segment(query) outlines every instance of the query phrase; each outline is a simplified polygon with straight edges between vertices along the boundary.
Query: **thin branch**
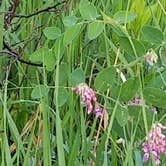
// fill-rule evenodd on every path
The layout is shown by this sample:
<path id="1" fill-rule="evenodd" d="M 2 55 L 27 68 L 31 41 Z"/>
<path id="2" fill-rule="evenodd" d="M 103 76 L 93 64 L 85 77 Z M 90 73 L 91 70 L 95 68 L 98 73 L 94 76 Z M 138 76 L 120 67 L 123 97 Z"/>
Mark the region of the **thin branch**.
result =
<path id="1" fill-rule="evenodd" d="M 39 67 L 43 67 L 43 64 L 39 63 L 41 64 L 30 62 L 32 61 L 27 61 L 20 58 L 17 60 L 20 61 L 22 63 L 33 66 Z"/>
<path id="2" fill-rule="evenodd" d="M 33 63 L 34 62 L 24 60 L 20 58 L 15 54 L 11 52 L 3 50 L 1 51 L 0 52 L 1 53 L 8 54 L 9 56 L 14 58 L 20 62 L 28 65 L 39 67 L 43 67 L 43 64 Z"/>
<path id="3" fill-rule="evenodd" d="M 11 24 L 13 18 L 16 11 L 16 8 L 19 6 L 20 0 L 14 0 L 10 1 L 10 6 L 8 11 L 5 16 L 5 28 L 7 31 L 8 28 Z"/>
<path id="4" fill-rule="evenodd" d="M 22 55 L 11 48 L 7 43 L 3 42 L 4 48 L 5 48 L 9 51 L 4 50 L 0 51 L 0 53 L 8 54 L 11 58 L 12 57 L 17 60 L 21 62 L 22 63 L 33 66 L 39 67 L 43 67 L 43 63 L 34 63 L 30 61 L 27 61 L 21 58 L 22 56 Z M 59 62 L 61 65 L 62 59 L 63 61 L 63 56 L 62 56 Z"/>
<path id="5" fill-rule="evenodd" d="M 27 14 L 15 14 L 14 17 L 23 18 L 29 18 L 40 14 L 46 12 L 55 12 L 58 10 L 53 10 L 51 9 L 55 9 L 59 6 L 66 3 L 67 1 L 66 0 L 61 2 L 60 2 L 52 6 L 50 6 L 44 9 L 41 9 L 37 11 L 26 15 Z"/>
<path id="6" fill-rule="evenodd" d="M 41 62 L 40 64 L 31 62 L 32 61 L 27 61 L 21 58 L 21 54 L 17 52 L 11 48 L 10 47 L 7 43 L 3 42 L 4 46 L 4 48 L 5 48 L 9 51 L 4 50 L 0 51 L 0 53 L 4 53 L 10 55 L 10 57 L 12 57 L 21 62 L 22 63 L 33 66 L 42 67 L 43 67 L 43 65 Z"/>

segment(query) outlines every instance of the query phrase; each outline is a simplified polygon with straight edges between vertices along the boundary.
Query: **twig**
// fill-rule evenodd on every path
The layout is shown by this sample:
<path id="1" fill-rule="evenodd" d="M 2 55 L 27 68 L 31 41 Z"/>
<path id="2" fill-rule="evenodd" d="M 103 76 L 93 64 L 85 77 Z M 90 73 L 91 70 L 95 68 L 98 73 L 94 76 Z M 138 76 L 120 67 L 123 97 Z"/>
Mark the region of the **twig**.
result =
<path id="1" fill-rule="evenodd" d="M 15 14 L 14 17 L 23 18 L 29 18 L 40 14 L 46 12 L 54 12 L 57 10 L 53 10 L 51 9 L 55 9 L 59 6 L 66 3 L 67 1 L 66 0 L 61 2 L 60 2 L 52 6 L 50 6 L 44 9 L 41 9 L 37 11 L 26 15 L 27 14 Z"/>
<path id="2" fill-rule="evenodd" d="M 43 64 L 34 63 L 30 61 L 28 61 L 21 59 L 21 56 L 19 56 L 12 52 L 3 50 L 1 51 L 0 52 L 1 53 L 8 54 L 9 56 L 14 58 L 22 63 L 33 66 L 39 67 L 43 67 Z"/>
<path id="3" fill-rule="evenodd" d="M 16 9 L 18 6 L 20 2 L 20 0 L 11 0 L 10 2 L 10 6 L 8 11 L 5 16 L 5 29 L 7 30 L 9 26 L 10 26 L 15 13 Z"/>
<path id="4" fill-rule="evenodd" d="M 10 47 L 7 43 L 3 42 L 4 46 L 4 48 L 5 48 L 9 51 L 4 50 L 0 51 L 0 53 L 2 53 L 10 55 L 10 57 L 12 57 L 17 60 L 21 62 L 22 63 L 33 66 L 39 67 L 43 67 L 43 63 L 34 63 L 30 61 L 27 61 L 21 58 L 22 57 L 20 53 L 17 52 L 11 48 Z M 59 62 L 61 65 L 62 59 L 63 61 L 63 56 L 62 56 Z"/>
<path id="5" fill-rule="evenodd" d="M 7 43 L 3 42 L 4 46 L 4 49 L 5 47 L 8 51 L 3 50 L 2 52 L 1 50 L 1 53 L 5 53 L 11 56 L 11 57 L 15 57 L 14 58 L 22 63 L 33 66 L 43 67 L 43 64 L 34 63 L 29 61 L 24 60 L 21 58 L 21 54 L 17 52 L 11 48 L 10 47 Z"/>

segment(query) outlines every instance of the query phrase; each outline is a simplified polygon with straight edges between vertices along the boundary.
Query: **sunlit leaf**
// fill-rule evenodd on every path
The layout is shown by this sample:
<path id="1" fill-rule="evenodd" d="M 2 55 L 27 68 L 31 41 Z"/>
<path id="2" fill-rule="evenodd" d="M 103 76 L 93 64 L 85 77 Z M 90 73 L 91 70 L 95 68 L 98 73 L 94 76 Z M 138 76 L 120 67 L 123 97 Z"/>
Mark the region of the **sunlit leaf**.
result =
<path id="1" fill-rule="evenodd" d="M 55 27 L 46 27 L 43 31 L 44 35 L 50 40 L 54 40 L 60 37 L 61 35 L 61 30 L 59 28 Z"/>
<path id="2" fill-rule="evenodd" d="M 162 31 L 152 26 L 144 26 L 142 29 L 142 39 L 155 44 L 161 44 L 163 41 L 164 37 L 162 32 L 160 32 Z"/>
<path id="3" fill-rule="evenodd" d="M 96 38 L 103 32 L 104 28 L 104 23 L 102 22 L 97 21 L 90 23 L 88 26 L 88 37 L 91 41 L 92 40 Z"/>
<path id="4" fill-rule="evenodd" d="M 78 24 L 71 26 L 67 28 L 64 34 L 63 42 L 65 46 L 66 45 L 70 44 L 77 35 L 81 32 L 82 24 Z"/>
<path id="5" fill-rule="evenodd" d="M 93 20 L 97 18 L 99 16 L 97 10 L 95 6 L 87 0 L 82 0 L 79 5 L 79 10 L 82 17 L 86 20 Z"/>
<path id="6" fill-rule="evenodd" d="M 98 73 L 95 79 L 95 83 L 94 84 L 96 89 L 102 92 L 106 91 L 108 87 L 109 89 L 113 84 L 115 80 L 116 75 L 116 71 L 114 67 L 112 66 L 110 67 L 109 67 L 105 69 L 104 69 Z"/>
<path id="7" fill-rule="evenodd" d="M 116 13 L 115 14 L 113 17 L 114 19 L 120 23 L 125 24 L 123 23 L 128 23 L 134 20 L 135 20 L 135 19 L 137 16 L 137 14 L 133 12 L 127 11 L 129 12 L 125 11 L 119 11 Z"/>

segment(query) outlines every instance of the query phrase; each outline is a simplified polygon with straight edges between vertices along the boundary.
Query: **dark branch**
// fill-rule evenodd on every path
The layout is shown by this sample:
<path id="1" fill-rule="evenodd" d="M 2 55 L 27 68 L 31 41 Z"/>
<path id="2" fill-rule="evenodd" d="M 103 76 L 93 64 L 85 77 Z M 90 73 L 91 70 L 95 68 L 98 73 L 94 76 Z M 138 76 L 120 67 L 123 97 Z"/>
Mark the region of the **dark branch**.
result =
<path id="1" fill-rule="evenodd" d="M 24 60 L 20 58 L 18 58 L 18 56 L 11 52 L 3 50 L 4 51 L 0 51 L 0 53 L 2 53 L 10 55 L 10 57 L 12 57 L 19 61 L 19 62 L 29 65 L 39 67 L 43 67 L 43 64 L 34 63 L 29 61 Z"/>
<path id="2" fill-rule="evenodd" d="M 40 14 L 46 12 L 54 12 L 58 11 L 56 10 L 58 6 L 59 6 L 66 3 L 67 1 L 66 0 L 61 2 L 60 2 L 52 6 L 50 6 L 44 9 L 41 9 L 33 13 L 27 14 L 29 15 L 19 14 L 15 14 L 14 17 L 23 18 L 29 18 Z M 55 10 L 52 10 L 53 9 Z"/>
<path id="3" fill-rule="evenodd" d="M 13 18 L 16 11 L 16 9 L 18 6 L 20 2 L 20 0 L 11 0 L 10 2 L 10 6 L 8 11 L 5 16 L 5 27 L 6 31 L 11 24 Z"/>
<path id="4" fill-rule="evenodd" d="M 9 51 L 2 50 L 4 51 L 0 51 L 2 53 L 4 53 L 10 55 L 10 57 L 12 57 L 22 63 L 33 66 L 39 67 L 43 67 L 43 64 L 39 63 L 41 64 L 30 62 L 32 61 L 27 61 L 21 58 L 21 54 L 20 54 L 11 48 L 10 47 L 9 45 L 4 42 L 3 41 L 4 47 L 5 48 Z"/>

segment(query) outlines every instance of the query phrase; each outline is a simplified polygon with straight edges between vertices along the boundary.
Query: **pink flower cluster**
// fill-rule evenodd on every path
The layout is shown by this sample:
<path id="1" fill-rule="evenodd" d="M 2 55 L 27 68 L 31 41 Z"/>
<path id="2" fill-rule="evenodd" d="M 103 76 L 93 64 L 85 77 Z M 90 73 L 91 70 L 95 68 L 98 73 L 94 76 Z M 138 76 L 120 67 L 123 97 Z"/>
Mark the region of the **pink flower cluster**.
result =
<path id="1" fill-rule="evenodd" d="M 151 154 L 153 156 L 156 164 L 159 165 L 160 163 L 160 156 L 159 156 L 161 153 L 166 154 L 166 138 L 164 134 L 163 135 L 162 130 L 166 129 L 166 126 L 164 126 L 160 123 L 156 123 L 155 125 L 154 123 L 147 137 L 145 142 L 143 144 L 143 150 L 144 152 L 143 161 L 146 162 L 149 160 Z"/>
<path id="2" fill-rule="evenodd" d="M 144 103 L 143 102 L 139 95 L 136 95 L 133 99 L 128 102 L 128 105 L 131 106 L 140 106 Z M 148 108 L 150 108 L 150 109 L 153 113 L 157 113 L 157 111 L 156 107 L 152 106 Z"/>
<path id="3" fill-rule="evenodd" d="M 87 110 L 88 114 L 92 112 L 93 112 L 97 115 L 95 116 L 101 116 L 103 111 L 103 110 L 99 105 L 97 101 L 96 95 L 94 91 L 89 87 L 88 86 L 87 84 L 83 83 L 79 84 L 79 85 L 72 88 L 74 92 L 75 92 L 79 95 L 81 96 L 81 103 L 86 105 L 87 106 Z"/>
<path id="4" fill-rule="evenodd" d="M 138 106 L 142 105 L 143 102 L 142 101 L 140 97 L 138 96 L 137 95 L 134 99 L 129 101 L 128 104 L 128 105 L 133 106 Z"/>

